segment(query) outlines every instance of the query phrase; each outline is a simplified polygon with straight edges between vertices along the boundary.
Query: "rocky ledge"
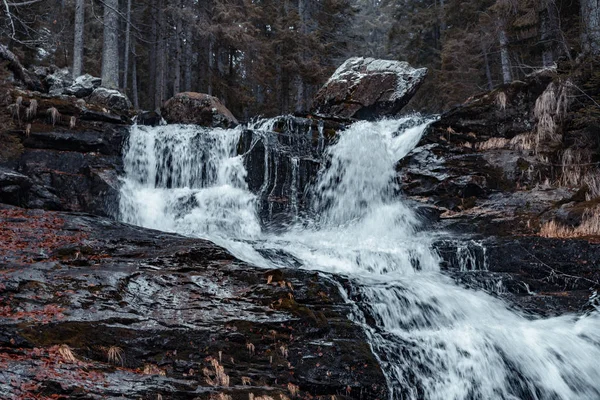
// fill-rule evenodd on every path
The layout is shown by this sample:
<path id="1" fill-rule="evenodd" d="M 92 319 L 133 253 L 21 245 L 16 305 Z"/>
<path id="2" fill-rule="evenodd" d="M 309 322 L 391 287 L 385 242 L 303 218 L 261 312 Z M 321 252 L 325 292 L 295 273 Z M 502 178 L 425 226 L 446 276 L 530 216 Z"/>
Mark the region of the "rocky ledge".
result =
<path id="1" fill-rule="evenodd" d="M 382 399 L 387 396 L 386 381 L 361 328 L 347 317 L 353 310 L 342 298 L 335 283 L 328 277 L 317 273 L 293 269 L 262 270 L 238 261 L 224 250 L 206 241 L 138 228 L 91 215 L 30 210 L 0 205 L 0 228 L 3 239 L 0 252 L 0 391 L 10 398 L 107 398 L 232 399 L 345 398 Z"/>
<path id="2" fill-rule="evenodd" d="M 513 305 L 533 314 L 552 315 L 587 310 L 600 287 L 600 179 L 599 127 L 600 74 L 589 65 L 585 63 L 578 66 L 559 65 L 558 69 L 548 69 L 470 99 L 462 105 L 444 114 L 433 124 L 417 146 L 397 167 L 403 193 L 419 206 L 428 220 L 428 228 L 448 232 L 446 236 L 456 238 L 436 243 L 448 272 L 465 285 L 482 289 L 508 300 Z M 577 96 L 583 92 L 588 96 Z"/>

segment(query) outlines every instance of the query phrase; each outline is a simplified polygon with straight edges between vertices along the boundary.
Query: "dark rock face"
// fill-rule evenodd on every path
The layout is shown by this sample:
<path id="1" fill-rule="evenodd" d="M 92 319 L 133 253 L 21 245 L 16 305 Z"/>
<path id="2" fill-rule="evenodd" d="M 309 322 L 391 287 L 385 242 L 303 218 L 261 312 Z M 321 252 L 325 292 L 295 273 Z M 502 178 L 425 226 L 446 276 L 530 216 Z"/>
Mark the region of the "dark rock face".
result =
<path id="1" fill-rule="evenodd" d="M 600 289 L 600 245 L 583 240 L 575 240 L 553 239 L 529 236 L 502 237 L 489 237 L 481 240 L 465 239 L 442 240 L 434 245 L 444 261 L 443 267 L 459 284 L 485 291 L 507 300 L 511 304 L 528 313 L 537 315 L 554 316 L 566 313 L 579 313 L 591 310 L 593 294 Z"/>
<path id="2" fill-rule="evenodd" d="M 78 121 L 105 122 L 116 124 L 127 124 L 131 122 L 130 117 L 134 115 L 130 105 L 119 108 L 129 101 L 120 94 L 114 94 L 117 98 L 121 97 L 124 103 L 110 108 L 110 104 L 106 103 L 104 98 L 91 96 L 85 99 L 79 99 L 74 96 L 61 95 L 57 96 L 24 90 L 14 89 L 7 93 L 10 102 L 11 114 L 17 125 L 24 128 L 29 122 L 33 125 L 39 122 L 43 122 L 53 126 L 63 126 L 72 127 L 73 123 L 78 126 Z M 104 88 L 96 89 L 102 92 Z"/>
<path id="3" fill-rule="evenodd" d="M 563 151 L 558 144 L 548 143 L 538 139 L 536 133 L 537 118 L 535 114 L 536 102 L 552 84 L 552 75 L 538 74 L 523 82 L 516 82 L 472 99 L 467 103 L 443 115 L 434 123 L 416 148 L 399 165 L 402 189 L 408 196 L 438 208 L 445 228 L 464 233 L 476 233 L 490 235 L 537 234 L 541 219 L 548 218 L 555 204 L 569 201 L 578 191 L 566 186 L 554 185 L 561 172 L 558 158 Z"/>
<path id="4" fill-rule="evenodd" d="M 186 92 L 177 94 L 166 102 L 162 109 L 162 117 L 169 123 L 194 124 L 209 127 L 215 127 L 230 128 L 236 126 L 238 122 L 228 109 L 222 104 L 218 98 L 206 94 L 191 92 Z"/>
<path id="5" fill-rule="evenodd" d="M 404 62 L 355 57 L 349 59 L 339 67 L 327 83 L 322 87 L 313 100 L 312 113 L 321 116 L 330 116 L 347 119 L 375 119 L 385 116 L 392 116 L 397 114 L 409 101 L 423 82 L 427 73 L 427 69 L 414 69 Z"/>
<path id="6" fill-rule="evenodd" d="M 21 99 L 20 121 L 16 120 L 17 129 L 4 133 L 6 142 L 9 138 L 14 148 L 20 150 L 0 160 L 2 171 L 0 202 L 24 207 L 71 211 L 83 211 L 101 215 L 116 215 L 120 183 L 118 177 L 122 172 L 122 147 L 130 129 L 125 125 L 121 125 L 121 117 L 114 116 L 119 125 L 102 122 L 108 114 L 89 110 L 93 105 L 38 94 L 36 98 L 30 92 L 14 91 Z M 51 120 L 48 113 L 51 108 L 58 114 Z M 30 112 L 33 103 L 37 107 Z"/>
<path id="7" fill-rule="evenodd" d="M 471 141 L 482 142 L 492 137 L 513 139 L 517 134 L 531 131 L 535 124 L 534 108 L 536 101 L 552 81 L 552 76 L 548 73 L 530 77 L 526 82 L 517 81 L 490 92 L 471 98 L 464 104 L 444 114 L 442 118 L 434 125 L 441 130 L 452 129 L 452 134 L 465 135 L 472 133 L 476 136 L 471 136 Z"/>
<path id="8" fill-rule="evenodd" d="M 550 89 L 559 94 L 556 72 L 546 71 L 519 82 L 515 82 L 471 99 L 465 104 L 443 115 L 432 125 L 415 150 L 399 163 L 398 168 L 402 191 L 426 211 L 427 227 L 447 231 L 452 239 L 439 242 L 435 245 L 444 260 L 444 269 L 461 284 L 490 292 L 506 300 L 515 307 L 532 314 L 555 315 L 586 310 L 593 292 L 600 287 L 597 237 L 564 240 L 540 237 L 540 230 L 546 220 L 559 220 L 571 227 L 580 223 L 587 207 L 594 206 L 598 200 L 585 201 L 588 188 L 560 184 L 562 169 L 560 157 L 575 140 L 581 147 L 596 147 L 593 140 L 582 135 L 581 128 L 573 125 L 577 105 L 572 105 L 560 121 L 551 115 L 560 127 L 554 140 L 537 136 L 536 127 L 540 116 L 536 114 L 536 104 Z"/>
<path id="9" fill-rule="evenodd" d="M 28 177 L 7 168 L 0 167 L 0 203 L 13 204 L 15 205 L 20 204 L 26 204 L 27 190 L 32 186 L 32 182 Z"/>
<path id="10" fill-rule="evenodd" d="M 151 126 L 158 126 L 162 122 L 162 118 L 160 114 L 154 111 L 144 111 L 139 113 L 136 117 L 136 123 L 140 125 Z"/>
<path id="11" fill-rule="evenodd" d="M 259 197 L 259 214 L 264 225 L 273 228 L 292 221 L 293 219 L 310 211 L 308 208 L 310 200 L 308 190 L 309 186 L 316 178 L 320 169 L 325 149 L 335 140 L 338 131 L 345 129 L 343 124 L 330 120 L 311 119 L 287 116 L 272 120 L 272 126 L 252 127 L 243 132 L 238 151 L 244 155 L 244 164 L 248 172 L 247 181 L 250 190 Z"/>
<path id="12" fill-rule="evenodd" d="M 0 247 L 0 314 L 0 372 L 2 393 L 8 397 L 61 396 L 138 398 L 207 399 L 221 394 L 245 399 L 250 395 L 280 397 L 356 398 L 381 399 L 387 396 L 386 381 L 361 328 L 346 317 L 352 312 L 328 277 L 312 272 L 291 269 L 261 270 L 238 261 L 222 249 L 208 242 L 129 226 L 97 217 L 1 207 L 0 212 L 0 231 L 4 239 Z"/>

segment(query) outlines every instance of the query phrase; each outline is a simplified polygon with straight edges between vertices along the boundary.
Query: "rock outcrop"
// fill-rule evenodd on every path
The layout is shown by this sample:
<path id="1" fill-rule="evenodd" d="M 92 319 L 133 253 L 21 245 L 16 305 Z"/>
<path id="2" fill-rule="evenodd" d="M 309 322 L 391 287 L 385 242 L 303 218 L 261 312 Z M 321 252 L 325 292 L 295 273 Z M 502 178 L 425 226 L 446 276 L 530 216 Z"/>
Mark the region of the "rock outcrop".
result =
<path id="1" fill-rule="evenodd" d="M 243 131 L 238 149 L 239 154 L 244 155 L 244 165 L 248 172 L 247 181 L 249 189 L 257 195 L 259 214 L 265 227 L 276 228 L 308 212 L 308 189 L 317 177 L 325 150 L 336 138 L 339 131 L 345 128 L 344 124 L 331 120 L 313 119 L 290 116 L 283 116 L 272 119 L 261 125 L 254 124 Z"/>
<path id="2" fill-rule="evenodd" d="M 592 100 L 568 102 L 570 92 L 576 86 L 584 87 L 594 77 L 558 71 L 545 70 L 520 81 L 474 97 L 461 106 L 444 114 L 434 123 L 418 145 L 398 166 L 400 186 L 405 195 L 419 206 L 428 220 L 427 226 L 449 232 L 456 239 L 435 244 L 446 262 L 445 269 L 462 284 L 488 291 L 508 300 L 517 307 L 531 313 L 550 315 L 584 311 L 600 286 L 598 258 L 600 229 L 595 222 L 600 214 L 594 177 L 598 177 L 598 135 L 589 108 Z"/>
<path id="3" fill-rule="evenodd" d="M 186 92 L 177 94 L 166 102 L 162 108 L 162 117 L 169 123 L 192 124 L 208 127 L 213 127 L 230 128 L 236 126 L 238 122 L 231 112 L 224 106 L 218 98 L 206 94 L 191 92 Z"/>
<path id="4" fill-rule="evenodd" d="M 121 110 L 124 114 L 108 111 L 99 105 L 69 96 L 55 96 L 17 89 L 8 89 L 3 98 L 3 112 L 0 116 L 7 121 L 1 134 L 2 148 L 0 155 L 1 176 L 0 181 L 0 202 L 22 207 L 69 211 L 83 211 L 101 215 L 116 215 L 118 206 L 119 176 L 122 172 L 122 148 L 128 132 L 129 109 Z"/>
<path id="5" fill-rule="evenodd" d="M 88 101 L 92 103 L 114 112 L 132 111 L 133 105 L 126 95 L 117 90 L 99 87 L 94 89 L 89 97 Z"/>
<path id="6" fill-rule="evenodd" d="M 329 80 L 319 91 L 313 101 L 311 114 L 346 119 L 364 119 L 371 120 L 386 116 L 394 116 L 407 104 L 424 80 L 427 74 L 427 68 L 414 69 L 408 63 L 404 62 L 355 57 L 349 59 L 340 66 Z"/>
<path id="7" fill-rule="evenodd" d="M 44 86 L 38 77 L 33 73 L 24 68 L 17 56 L 13 53 L 4 45 L 0 43 L 0 59 L 4 60 L 7 64 L 7 68 L 14 74 L 14 78 L 22 82 L 27 89 L 38 91 L 44 90 Z"/>
<path id="8" fill-rule="evenodd" d="M 573 83 L 553 71 L 548 70 L 530 77 L 526 81 L 513 83 L 470 99 L 467 103 L 441 116 L 413 151 L 399 165 L 403 191 L 409 196 L 437 208 L 444 223 L 460 231 L 490 235 L 538 234 L 543 223 L 567 212 L 564 207 L 571 208 L 581 201 L 595 196 L 591 180 L 595 174 L 594 152 L 598 145 L 598 137 L 578 122 L 581 103 L 568 104 L 568 91 Z"/>
<path id="9" fill-rule="evenodd" d="M 48 93 L 53 96 L 59 96 L 65 93 L 67 88 L 73 84 L 73 80 L 70 72 L 68 68 L 57 68 L 50 74 L 45 77 L 45 81 L 48 87 Z"/>
<path id="10" fill-rule="evenodd" d="M 0 206 L 0 232 L 3 238 L 0 248 L 0 391 L 7 397 L 33 398 L 37 396 L 146 398 L 209 399 L 219 395 L 242 399 L 267 395 L 273 398 L 345 398 L 382 399 L 388 395 L 386 380 L 369 346 L 363 329 L 346 317 L 353 312 L 329 277 L 296 269 L 261 270 L 238 261 L 224 250 L 206 241 L 138 228 L 93 216 L 26 210 Z"/>
<path id="11" fill-rule="evenodd" d="M 91 95 L 95 90 L 101 86 L 101 78 L 95 77 L 88 74 L 80 76 L 76 78 L 71 85 L 64 90 L 65 94 L 72 95 L 78 98 L 83 98 Z M 129 106 L 130 108 L 130 103 L 125 102 L 125 106 Z"/>
<path id="12" fill-rule="evenodd" d="M 580 239 L 561 239 L 516 235 L 502 237 L 490 236 L 480 239 L 463 236 L 438 242 L 434 245 L 443 260 L 442 269 L 460 284 L 474 289 L 483 290 L 506 301 L 512 306 L 530 315 L 553 316 L 591 311 L 596 305 L 595 294 L 600 288 L 600 244 Z"/>

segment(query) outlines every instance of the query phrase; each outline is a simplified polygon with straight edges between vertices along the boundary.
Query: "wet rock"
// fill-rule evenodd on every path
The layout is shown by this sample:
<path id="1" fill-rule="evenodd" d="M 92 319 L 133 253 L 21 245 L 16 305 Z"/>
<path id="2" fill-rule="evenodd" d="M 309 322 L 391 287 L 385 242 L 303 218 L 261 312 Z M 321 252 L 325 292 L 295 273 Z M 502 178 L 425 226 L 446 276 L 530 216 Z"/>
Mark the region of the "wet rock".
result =
<path id="1" fill-rule="evenodd" d="M 398 166 L 402 191 L 412 198 L 439 208 L 443 228 L 462 233 L 466 232 L 500 236 L 537 233 L 540 226 L 540 218 L 557 204 L 570 198 L 577 191 L 553 184 L 561 172 L 559 166 L 560 148 L 537 140 L 535 130 L 536 125 L 535 106 L 537 101 L 553 82 L 552 72 L 545 72 L 474 97 L 464 104 L 442 115 L 439 120 L 433 123 L 418 145 Z"/>
<path id="2" fill-rule="evenodd" d="M 151 126 L 156 126 L 160 125 L 163 121 L 162 117 L 158 112 L 152 111 L 142 111 L 137 116 L 136 123 L 140 125 Z"/>
<path id="3" fill-rule="evenodd" d="M 45 81 L 49 88 L 48 93 L 53 96 L 59 96 L 65 93 L 67 88 L 73 84 L 73 80 L 70 72 L 68 68 L 63 68 L 61 69 L 56 69 L 50 74 L 46 76 Z"/>
<path id="4" fill-rule="evenodd" d="M 119 91 L 114 89 L 110 89 L 99 87 L 94 90 L 87 100 L 88 102 L 119 114 L 131 115 L 133 106 L 127 96 Z"/>
<path id="5" fill-rule="evenodd" d="M 178 93 L 177 95 L 166 101 L 162 108 L 162 117 L 169 123 L 195 124 L 207 127 L 215 127 L 230 128 L 236 126 L 238 122 L 231 112 L 224 106 L 218 98 L 206 94 L 191 92 Z"/>
<path id="6" fill-rule="evenodd" d="M 569 313 L 580 313 L 590 310 L 593 306 L 593 294 L 600 289 L 600 244 L 582 240 L 572 239 L 568 240 L 518 236 L 516 237 L 490 237 L 482 239 L 462 238 L 437 242 L 435 246 L 444 261 L 443 268 L 461 284 L 490 293 L 506 300 L 515 307 L 527 313 L 546 316 L 554 316 Z"/>
<path id="7" fill-rule="evenodd" d="M 555 71 L 548 69 L 527 77 L 522 81 L 516 81 L 493 90 L 471 97 L 463 104 L 445 113 L 433 126 L 440 131 L 444 131 L 452 136 L 465 137 L 465 141 L 472 143 L 484 142 L 491 138 L 501 138 L 512 139 L 518 134 L 531 132 L 537 122 L 534 111 L 536 102 L 554 80 L 558 80 Z"/>
<path id="8" fill-rule="evenodd" d="M 35 185 L 29 196 L 27 207 L 71 211 L 84 211 L 100 215 L 116 216 L 120 184 L 118 178 L 122 171 L 121 146 L 128 132 L 127 128 L 116 128 L 108 127 L 102 132 L 70 132 L 60 131 L 32 133 L 24 142 L 26 149 L 20 158 L 18 164 L 18 170 L 29 177 Z"/>
<path id="9" fill-rule="evenodd" d="M 403 62 L 354 57 L 349 59 L 340 66 L 329 80 L 319 91 L 313 100 L 312 113 L 316 115 L 334 116 L 339 118 L 354 119 L 375 119 L 385 116 L 392 116 L 397 114 L 410 100 L 425 79 L 427 72 L 426 68 L 416 69 L 412 68 L 408 63 Z"/>
<path id="10" fill-rule="evenodd" d="M 99 88 L 101 84 L 101 78 L 94 77 L 88 74 L 86 74 L 76 78 L 71 85 L 64 90 L 64 94 L 72 95 L 78 98 L 82 98 L 91 95 L 95 89 Z"/>
<path id="11" fill-rule="evenodd" d="M 34 67 L 30 69 L 36 76 L 42 80 L 46 80 L 45 79 L 49 74 L 51 74 L 51 70 L 50 67 L 44 66 L 32 66 Z"/>
<path id="12" fill-rule="evenodd" d="M 4 203 L 19 206 L 25 205 L 27 200 L 27 191 L 32 185 L 31 180 L 26 176 L 7 168 L 0 167 L 0 203 Z"/>
<path id="13" fill-rule="evenodd" d="M 252 126 L 243 132 L 237 152 L 244 155 L 244 165 L 248 172 L 247 181 L 249 189 L 258 196 L 259 216 L 266 227 L 277 228 L 310 211 L 309 206 L 310 201 L 308 189 L 317 176 L 320 169 L 325 148 L 335 140 L 338 132 L 346 126 L 336 121 L 283 116 L 268 121 L 270 125 Z"/>
<path id="14" fill-rule="evenodd" d="M 65 101 L 59 102 L 53 97 L 44 98 L 37 96 L 38 108 L 54 105 L 60 107 L 59 118 L 54 126 L 44 118 L 30 119 L 28 131 L 17 130 L 5 134 L 19 146 L 20 150 L 16 156 L 4 161 L 0 165 L 13 170 L 17 175 L 9 174 L 8 177 L 21 176 L 19 182 L 15 183 L 10 179 L 4 179 L 2 202 L 30 208 L 39 208 L 51 210 L 83 211 L 101 215 L 116 216 L 120 184 L 118 177 L 122 172 L 122 149 L 129 131 L 128 126 L 103 123 L 96 121 L 82 121 L 78 119 L 74 127 L 69 127 L 67 118 L 61 113 L 77 112 L 79 104 Z M 23 107 L 27 108 L 32 99 L 24 96 Z"/>
<path id="15" fill-rule="evenodd" d="M 16 106 L 20 98 L 17 117 L 13 117 L 20 126 L 24 128 L 28 122 L 34 125 L 42 122 L 50 126 L 59 126 L 68 127 L 72 129 L 80 126 L 79 121 L 104 122 L 116 124 L 129 124 L 132 110 L 128 108 L 120 109 L 107 109 L 103 99 L 95 98 L 79 99 L 74 96 L 61 95 L 57 96 L 24 90 L 15 89 L 10 91 L 11 103 Z M 55 110 L 53 119 L 51 110 Z"/>
<path id="16" fill-rule="evenodd" d="M 361 327 L 346 317 L 353 312 L 329 277 L 312 272 L 285 268 L 269 271 L 250 266 L 235 259 L 224 250 L 206 241 L 138 228 L 91 216 L 0 207 L 0 282 L 3 294 L 0 298 L 0 386 L 4 395 L 11 397 L 59 396 L 139 398 L 207 398 L 228 395 L 239 399 L 268 394 L 272 397 L 344 397 L 374 399 L 387 397 L 386 381 Z"/>

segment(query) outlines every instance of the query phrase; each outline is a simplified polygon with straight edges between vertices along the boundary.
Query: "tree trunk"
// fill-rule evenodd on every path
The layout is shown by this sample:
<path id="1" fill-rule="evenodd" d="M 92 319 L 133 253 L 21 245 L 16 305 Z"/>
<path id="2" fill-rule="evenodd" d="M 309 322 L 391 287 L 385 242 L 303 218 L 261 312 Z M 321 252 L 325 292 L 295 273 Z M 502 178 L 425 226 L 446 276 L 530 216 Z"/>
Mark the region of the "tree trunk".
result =
<path id="1" fill-rule="evenodd" d="M 138 86 L 137 83 L 137 58 L 134 52 L 133 56 L 132 77 L 132 87 L 133 101 L 134 109 L 138 110 L 140 109 L 139 104 Z"/>
<path id="2" fill-rule="evenodd" d="M 125 44 L 124 57 L 124 63 L 123 84 L 123 88 L 125 92 L 128 87 L 129 62 L 130 46 L 131 21 L 131 0 L 127 0 L 127 10 L 126 19 L 127 17 L 126 26 Z"/>
<path id="3" fill-rule="evenodd" d="M 84 0 L 76 0 L 75 11 L 74 41 L 73 62 L 73 67 L 72 69 L 73 79 L 81 75 L 83 70 L 83 62 L 84 40 L 84 30 L 85 8 Z"/>
<path id="4" fill-rule="evenodd" d="M 102 86 L 115 89 L 119 87 L 119 68 L 118 23 L 118 0 L 104 0 L 104 26 L 102 64 Z"/>
<path id="5" fill-rule="evenodd" d="M 179 93 L 181 88 L 181 67 L 182 49 L 183 25 L 181 16 L 181 12 L 183 7 L 183 2 L 180 0 L 178 3 L 178 9 L 175 15 L 176 23 L 175 46 L 175 52 L 174 69 L 173 90 L 174 94 Z"/>
<path id="6" fill-rule="evenodd" d="M 185 30 L 184 60 L 184 86 L 183 84 L 184 91 L 188 92 L 192 90 L 192 65 L 193 59 L 192 44 L 193 32 L 192 34 L 191 24 L 188 23 Z"/>
<path id="7" fill-rule="evenodd" d="M 492 91 L 493 87 L 493 82 L 490 67 L 488 56 L 488 52 L 482 39 L 481 42 L 481 47 L 483 52 L 484 58 L 486 77 L 488 85 L 488 90 Z"/>
<path id="8" fill-rule="evenodd" d="M 296 113 L 301 113 L 305 111 L 305 105 L 304 98 L 305 96 L 304 91 L 305 93 L 304 83 L 301 76 L 299 74 L 297 77 L 296 102 L 296 106 L 295 109 Z"/>
<path id="9" fill-rule="evenodd" d="M 439 1 L 440 15 L 440 29 L 441 31 L 445 31 L 447 28 L 445 10 L 445 0 L 441 0 Z"/>
<path id="10" fill-rule="evenodd" d="M 299 71 L 296 78 L 296 99 L 295 112 L 300 113 L 305 110 L 305 95 L 304 80 L 301 73 Z M 298 13 L 300 21 L 300 27 L 301 41 L 305 41 L 308 31 L 306 23 L 307 18 L 307 13 L 306 0 L 298 0 Z M 302 46 L 303 48 L 300 54 L 301 62 L 304 63 L 307 57 L 305 46 Z"/>
<path id="11" fill-rule="evenodd" d="M 510 60 L 508 48 L 508 40 L 505 32 L 503 28 L 499 32 L 499 41 L 501 49 L 501 60 L 503 79 L 504 84 L 508 84 L 508 83 L 512 82 L 511 68 L 510 64 Z"/>
<path id="12" fill-rule="evenodd" d="M 540 20 L 540 28 L 541 32 L 540 37 L 543 46 L 542 61 L 545 68 L 552 66 L 557 55 L 559 47 L 558 45 L 559 41 L 559 18 L 555 2 L 548 0 L 546 3 L 546 7 L 541 11 Z"/>
<path id="13" fill-rule="evenodd" d="M 158 8 L 158 0 L 151 0 L 151 36 L 149 44 L 149 78 L 147 96 L 149 99 L 149 106 L 151 110 L 156 110 L 156 105 L 155 98 L 157 78 L 157 52 L 159 36 L 158 35 L 158 24 L 157 20 Z"/>
<path id="14" fill-rule="evenodd" d="M 208 60 L 207 83 L 207 94 L 213 96 L 213 81 L 214 59 L 214 40 L 211 36 L 209 39 L 208 54 Z"/>
<path id="15" fill-rule="evenodd" d="M 166 56 L 165 23 L 163 0 L 158 0 L 158 16 L 157 37 L 156 72 L 156 86 L 154 96 L 155 100 L 154 101 L 155 109 L 160 108 L 165 100 L 166 68 Z"/>
<path id="16" fill-rule="evenodd" d="M 600 55 L 600 0 L 580 0 L 582 25 L 581 23 L 582 35 L 582 47 L 585 52 L 595 56 Z"/>

